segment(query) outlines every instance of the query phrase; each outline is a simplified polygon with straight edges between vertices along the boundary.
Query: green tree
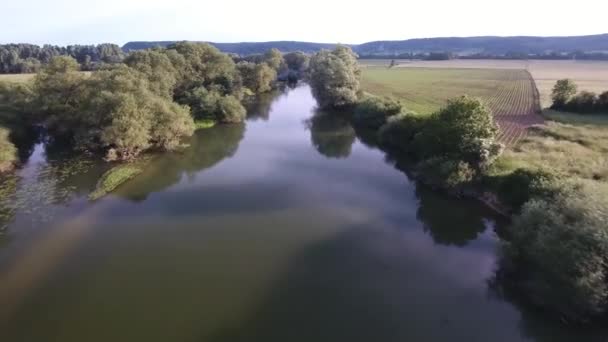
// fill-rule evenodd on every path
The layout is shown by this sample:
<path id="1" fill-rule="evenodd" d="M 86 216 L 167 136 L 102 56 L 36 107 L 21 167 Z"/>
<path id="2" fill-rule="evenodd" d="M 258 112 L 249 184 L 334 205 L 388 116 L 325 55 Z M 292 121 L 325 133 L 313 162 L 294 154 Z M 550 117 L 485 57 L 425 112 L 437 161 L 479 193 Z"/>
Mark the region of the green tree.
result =
<path id="1" fill-rule="evenodd" d="M 266 63 L 255 64 L 250 62 L 239 62 L 237 67 L 241 75 L 243 86 L 257 94 L 267 92 L 272 90 L 272 83 L 276 80 L 277 76 L 276 71 L 268 66 Z"/>
<path id="2" fill-rule="evenodd" d="M 309 68 L 310 57 L 306 54 L 302 52 L 297 51 L 288 53 L 283 56 L 288 69 L 293 71 L 300 72 L 304 72 Z"/>
<path id="3" fill-rule="evenodd" d="M 448 104 L 438 112 L 430 116 L 422 130 L 414 137 L 412 147 L 415 154 L 421 159 L 426 159 L 432 157 L 439 157 L 467 162 L 474 169 L 479 170 L 488 165 L 501 153 L 502 147 L 496 140 L 498 128 L 494 121 L 491 111 L 477 99 L 463 96 L 448 100 Z"/>
<path id="4" fill-rule="evenodd" d="M 264 58 L 265 63 L 274 70 L 279 73 L 283 71 L 286 67 L 285 61 L 283 55 L 278 49 L 274 48 L 272 48 L 272 49 L 265 53 Z"/>
<path id="5" fill-rule="evenodd" d="M 349 47 L 339 46 L 332 51 L 323 50 L 314 55 L 311 59 L 309 68 L 310 82 L 313 94 L 322 108 L 333 107 L 340 107 L 353 105 L 357 102 L 360 85 L 360 79 L 361 71 L 358 64 L 356 55 Z"/>
<path id="6" fill-rule="evenodd" d="M 180 102 L 185 93 L 194 89 L 203 86 L 208 89 L 217 91 L 224 95 L 229 95 L 240 96 L 241 79 L 234 62 L 229 56 L 221 52 L 210 44 L 200 43 L 181 42 L 169 47 L 168 51 L 179 76 L 175 91 L 175 98 Z M 178 56 L 171 52 L 171 50 L 175 51 Z"/>
<path id="7" fill-rule="evenodd" d="M 63 56 L 53 57 L 50 61 L 34 79 L 34 85 L 33 89 L 36 97 L 36 110 L 38 118 L 43 121 L 49 130 L 53 131 L 57 134 L 72 134 L 81 113 L 80 111 L 85 100 L 85 76 L 79 72 L 79 66 L 76 60 L 71 57 Z"/>
<path id="8" fill-rule="evenodd" d="M 225 123 L 232 123 L 245 121 L 246 111 L 238 99 L 231 95 L 222 95 L 219 91 L 209 90 L 203 87 L 199 87 L 185 94 L 184 102 L 190 107 L 195 120 L 213 120 Z"/>
<path id="9" fill-rule="evenodd" d="M 557 82 L 553 88 L 552 92 L 553 108 L 558 109 L 562 109 L 570 99 L 570 98 L 576 94 L 577 90 L 577 86 L 572 80 L 568 79 L 562 79 L 557 81 Z"/>
<path id="10" fill-rule="evenodd" d="M 556 187 L 552 196 L 545 196 L 533 199 L 524 205 L 520 215 L 516 216 L 509 230 L 510 239 L 505 249 L 507 258 L 518 276 L 517 280 L 524 293 L 534 299 L 536 303 L 553 310 L 565 318 L 578 321 L 605 314 L 608 310 L 608 188 L 595 182 L 573 183 L 552 184 Z"/>
<path id="11" fill-rule="evenodd" d="M 172 98 L 174 89 L 176 85 L 178 76 L 177 71 L 170 58 L 161 50 L 142 50 L 130 53 L 127 57 L 124 62 L 129 66 L 144 74 L 147 78 L 154 93 L 167 98 Z"/>

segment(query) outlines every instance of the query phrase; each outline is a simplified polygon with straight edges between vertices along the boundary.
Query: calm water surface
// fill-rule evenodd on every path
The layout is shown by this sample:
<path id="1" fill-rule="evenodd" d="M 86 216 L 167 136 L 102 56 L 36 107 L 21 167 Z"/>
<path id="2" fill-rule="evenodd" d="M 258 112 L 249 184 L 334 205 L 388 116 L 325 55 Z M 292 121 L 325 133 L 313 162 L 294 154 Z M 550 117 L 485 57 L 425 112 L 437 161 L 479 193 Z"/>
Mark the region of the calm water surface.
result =
<path id="1" fill-rule="evenodd" d="M 582 332 L 565 328 L 518 304 L 492 283 L 500 246 L 495 230 L 501 222 L 474 202 L 446 199 L 416 184 L 389 162 L 343 119 L 314 112 L 316 104 L 307 85 L 263 99 L 251 108 L 247 123 L 198 131 L 185 151 L 157 157 L 144 174 L 119 188 L 115 194 L 92 204 L 85 199 L 105 167 L 90 162 L 67 159 L 41 144 L 32 148 L 29 159 L 4 201 L 5 232 L 0 237 L 0 341 L 22 342 L 39 341 L 196 341 L 200 342 L 265 341 L 606 341 L 606 334 L 600 331 Z"/>

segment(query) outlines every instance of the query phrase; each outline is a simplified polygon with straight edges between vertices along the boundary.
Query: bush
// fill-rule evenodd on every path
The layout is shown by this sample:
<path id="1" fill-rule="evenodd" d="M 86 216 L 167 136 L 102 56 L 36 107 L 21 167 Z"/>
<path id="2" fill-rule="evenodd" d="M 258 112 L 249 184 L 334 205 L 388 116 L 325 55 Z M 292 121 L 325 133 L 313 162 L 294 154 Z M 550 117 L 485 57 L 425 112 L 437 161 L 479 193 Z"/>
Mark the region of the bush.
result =
<path id="1" fill-rule="evenodd" d="M 93 192 L 89 194 L 89 200 L 94 201 L 103 197 L 113 191 L 121 185 L 131 179 L 143 172 L 144 168 L 141 164 L 130 163 L 128 164 L 118 165 L 105 172 L 98 181 L 96 188 Z"/>
<path id="2" fill-rule="evenodd" d="M 220 98 L 217 105 L 218 107 L 217 118 L 219 122 L 226 123 L 234 123 L 243 122 L 246 117 L 246 109 L 242 105 L 240 101 L 235 97 L 231 95 L 228 95 Z"/>
<path id="3" fill-rule="evenodd" d="M 12 168 L 17 160 L 17 149 L 9 139 L 9 131 L 1 126 L 0 129 L 0 172 L 8 171 Z"/>
<path id="4" fill-rule="evenodd" d="M 536 198 L 525 204 L 520 215 L 516 216 L 510 230 L 511 238 L 505 249 L 505 255 L 517 269 L 518 282 L 524 293 L 534 300 L 537 304 L 555 311 L 567 319 L 578 321 L 604 314 L 608 311 L 608 188 L 595 182 L 563 183 L 550 186 L 552 195 Z"/>
<path id="5" fill-rule="evenodd" d="M 449 190 L 455 190 L 471 182 L 475 176 L 475 171 L 466 163 L 462 161 L 443 158 L 439 157 L 435 157 L 424 161 L 418 164 L 416 168 L 421 179 L 427 184 L 440 187 Z"/>
<path id="6" fill-rule="evenodd" d="M 502 146 L 496 142 L 498 129 L 493 119 L 492 112 L 477 99 L 464 96 L 448 100 L 447 106 L 431 116 L 419 134 L 415 135 L 413 142 L 413 149 L 419 160 L 427 159 L 433 157 L 443 157 L 455 160 L 461 160 L 478 170 L 489 165 L 498 157 L 502 150 Z"/>
<path id="7" fill-rule="evenodd" d="M 379 137 L 379 141 L 381 145 L 387 148 L 396 150 L 407 154 L 411 152 L 412 147 L 412 143 L 416 134 L 422 130 L 425 124 L 427 119 L 413 114 L 400 114 L 388 118 L 386 123 L 380 129 L 378 133 Z"/>
<path id="8" fill-rule="evenodd" d="M 591 113 L 597 110 L 596 104 L 598 100 L 596 93 L 585 91 L 583 91 L 578 94 L 569 100 L 564 107 L 566 110 L 579 113 Z"/>
<path id="9" fill-rule="evenodd" d="M 246 117 L 246 110 L 237 98 L 231 95 L 226 95 L 222 96 L 219 92 L 207 89 L 203 87 L 199 87 L 186 94 L 185 101 L 190 107 L 195 120 L 212 120 L 224 123 L 229 123 L 242 122 Z"/>
<path id="10" fill-rule="evenodd" d="M 389 98 L 382 98 L 369 96 L 358 103 L 353 118 L 356 124 L 370 127 L 371 128 L 379 128 L 384 125 L 389 117 L 399 114 L 403 109 L 402 103 Z"/>
<path id="11" fill-rule="evenodd" d="M 550 191 L 552 183 L 556 180 L 556 176 L 548 172 L 539 170 L 532 170 L 519 168 L 513 172 L 503 176 L 499 176 L 494 179 L 492 185 L 501 201 L 503 203 L 516 210 L 518 210 L 527 202 L 533 198 L 544 195 L 548 195 Z"/>

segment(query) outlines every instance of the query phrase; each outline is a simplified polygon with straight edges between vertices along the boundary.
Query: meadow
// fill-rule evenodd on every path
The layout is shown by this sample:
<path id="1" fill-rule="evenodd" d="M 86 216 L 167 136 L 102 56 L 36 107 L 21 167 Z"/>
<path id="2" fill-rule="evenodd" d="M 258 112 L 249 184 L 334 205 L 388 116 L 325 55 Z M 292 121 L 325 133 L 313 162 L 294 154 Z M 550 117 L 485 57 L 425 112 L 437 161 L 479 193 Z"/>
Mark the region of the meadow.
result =
<path id="1" fill-rule="evenodd" d="M 557 80 L 567 78 L 574 80 L 580 89 L 599 93 L 608 90 L 608 61 L 544 60 L 460 60 L 436 61 L 396 60 L 397 64 L 396 68 L 427 68 L 450 69 L 509 69 L 528 70 L 534 79 L 540 93 L 542 107 L 549 107 L 551 103 L 550 97 L 552 88 Z M 359 60 L 364 67 L 387 67 L 391 60 Z"/>
<path id="2" fill-rule="evenodd" d="M 31 79 L 36 75 L 34 74 L 0 74 L 0 82 L 4 81 L 7 82 L 12 82 L 16 83 L 25 82 Z"/>
<path id="3" fill-rule="evenodd" d="M 369 67 L 363 69 L 362 86 L 364 91 L 377 95 L 386 95 L 400 99 L 408 109 L 423 115 L 432 113 L 440 108 L 445 104 L 447 99 L 463 95 L 468 95 L 481 98 L 493 112 L 501 129 L 500 141 L 508 145 L 513 144 L 525 134 L 525 129 L 533 124 L 541 123 L 542 119 L 537 113 L 540 108 L 532 80 L 529 73 L 520 69 L 492 69 L 488 68 L 474 69 L 462 68 L 458 69 L 442 68 L 397 68 Z"/>

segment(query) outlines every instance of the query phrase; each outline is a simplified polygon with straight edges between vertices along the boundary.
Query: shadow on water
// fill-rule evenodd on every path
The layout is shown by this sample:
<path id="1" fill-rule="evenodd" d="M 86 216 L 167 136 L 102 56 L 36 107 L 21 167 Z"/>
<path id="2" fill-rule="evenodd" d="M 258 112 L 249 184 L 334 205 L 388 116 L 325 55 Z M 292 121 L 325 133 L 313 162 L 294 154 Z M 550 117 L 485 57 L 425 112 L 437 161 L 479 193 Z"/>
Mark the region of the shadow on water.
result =
<path id="1" fill-rule="evenodd" d="M 471 241 L 475 240 L 486 230 L 487 222 L 490 220 L 494 221 L 499 219 L 489 211 L 481 207 L 479 203 L 473 200 L 464 199 L 456 200 L 438 193 L 419 183 L 416 185 L 416 195 L 418 202 L 417 218 L 423 225 L 424 230 L 430 234 L 435 243 L 444 245 L 465 246 Z M 458 205 L 455 205 L 455 201 L 458 201 Z"/>
<path id="2" fill-rule="evenodd" d="M 183 176 L 192 177 L 201 171 L 212 167 L 226 159 L 234 156 L 245 133 L 245 123 L 240 124 L 220 125 L 207 129 L 198 130 L 188 142 L 189 146 L 180 152 L 162 154 L 152 161 L 142 174 L 118 189 L 115 195 L 134 201 L 143 201 L 152 193 L 162 191 L 179 182 Z"/>
<path id="3" fill-rule="evenodd" d="M 353 144 L 356 139 L 356 133 L 347 116 L 338 113 L 322 112 L 317 112 L 313 117 L 308 120 L 306 124 L 310 131 L 311 135 L 311 142 L 315 149 L 321 154 L 329 158 L 346 158 L 350 156 Z"/>

